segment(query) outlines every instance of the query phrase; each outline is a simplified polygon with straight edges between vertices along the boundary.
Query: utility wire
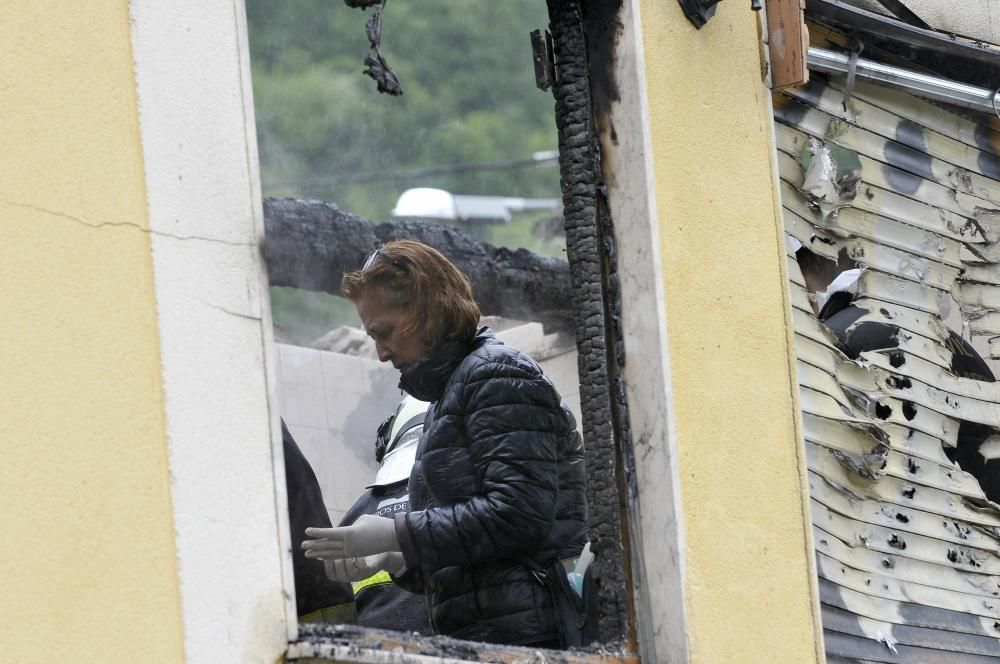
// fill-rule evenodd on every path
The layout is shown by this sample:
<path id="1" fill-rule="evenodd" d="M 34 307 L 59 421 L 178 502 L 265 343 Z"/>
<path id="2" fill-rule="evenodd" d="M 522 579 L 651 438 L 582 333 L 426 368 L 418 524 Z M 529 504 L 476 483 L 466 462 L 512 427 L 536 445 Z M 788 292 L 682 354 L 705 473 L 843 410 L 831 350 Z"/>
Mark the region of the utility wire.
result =
<path id="1" fill-rule="evenodd" d="M 486 171 L 515 169 L 531 166 L 553 166 L 558 164 L 558 151 L 544 151 L 533 154 L 531 158 L 515 159 L 493 162 L 464 162 L 431 166 L 423 168 L 403 171 L 376 171 L 326 176 L 302 180 L 277 183 L 270 186 L 292 186 L 309 187 L 323 185 L 352 184 L 381 181 L 395 181 L 415 179 L 444 175 Z"/>

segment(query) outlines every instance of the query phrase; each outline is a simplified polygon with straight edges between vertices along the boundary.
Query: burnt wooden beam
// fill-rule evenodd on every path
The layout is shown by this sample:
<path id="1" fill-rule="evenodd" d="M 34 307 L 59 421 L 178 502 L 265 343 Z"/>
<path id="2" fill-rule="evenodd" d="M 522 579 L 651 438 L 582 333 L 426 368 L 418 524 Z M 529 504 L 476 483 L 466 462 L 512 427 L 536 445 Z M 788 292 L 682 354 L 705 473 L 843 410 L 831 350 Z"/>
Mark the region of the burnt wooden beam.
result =
<path id="1" fill-rule="evenodd" d="M 547 0 L 555 60 L 555 82 L 552 87 L 559 141 L 561 181 L 567 248 L 571 269 L 582 417 L 581 429 L 587 450 L 588 496 L 592 548 L 598 561 L 595 573 L 599 588 L 601 642 L 619 644 L 632 651 L 635 647 L 631 598 L 631 578 L 628 566 L 628 531 L 622 514 L 626 503 L 622 489 L 625 472 L 619 414 L 624 410 L 624 401 L 616 403 L 615 377 L 610 366 L 616 351 L 615 306 L 608 286 L 616 281 L 613 234 L 607 209 L 602 178 L 599 143 L 594 114 L 595 105 L 602 107 L 614 97 L 611 61 L 600 57 L 592 71 L 588 51 L 587 37 L 602 34 L 601 23 L 613 21 L 613 7 L 621 3 L 586 3 L 595 13 L 585 27 L 588 16 L 579 0 Z M 592 87 L 594 78 L 601 82 Z M 610 17 L 600 12 L 612 12 Z"/>
<path id="2" fill-rule="evenodd" d="M 265 235 L 264 253 L 272 286 L 284 286 L 341 295 L 340 282 L 344 272 L 358 269 L 376 248 L 393 239 L 413 239 L 432 246 L 451 260 L 470 280 L 475 298 L 483 314 L 541 322 L 548 332 L 572 329 L 574 320 L 569 267 L 566 261 L 538 255 L 526 250 L 498 247 L 479 241 L 456 226 L 414 221 L 395 221 L 378 224 L 340 209 L 332 203 L 313 200 L 265 198 L 264 203 Z"/>

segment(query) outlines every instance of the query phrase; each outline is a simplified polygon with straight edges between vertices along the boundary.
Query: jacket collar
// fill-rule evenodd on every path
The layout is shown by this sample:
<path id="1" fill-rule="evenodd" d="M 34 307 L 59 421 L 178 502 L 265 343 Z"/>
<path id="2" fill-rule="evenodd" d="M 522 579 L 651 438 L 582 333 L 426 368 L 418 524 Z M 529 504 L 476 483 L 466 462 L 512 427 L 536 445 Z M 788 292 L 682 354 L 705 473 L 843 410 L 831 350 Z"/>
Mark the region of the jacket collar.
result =
<path id="1" fill-rule="evenodd" d="M 454 342 L 447 342 L 425 357 L 414 362 L 403 370 L 400 375 L 399 388 L 420 401 L 436 402 L 442 395 L 452 374 L 462 360 L 474 350 L 497 338 L 490 328 L 484 326 L 479 329 L 471 341 L 466 343 Z"/>

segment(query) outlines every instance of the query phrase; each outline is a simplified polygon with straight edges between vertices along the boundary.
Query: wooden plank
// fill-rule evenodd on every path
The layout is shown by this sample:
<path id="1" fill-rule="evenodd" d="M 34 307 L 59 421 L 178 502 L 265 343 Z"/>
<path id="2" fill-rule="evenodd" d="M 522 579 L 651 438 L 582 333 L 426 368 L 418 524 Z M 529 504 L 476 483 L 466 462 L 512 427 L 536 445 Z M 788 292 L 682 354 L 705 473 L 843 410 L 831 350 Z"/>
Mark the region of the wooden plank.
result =
<path id="1" fill-rule="evenodd" d="M 771 77 L 773 90 L 793 86 L 804 85 L 810 79 L 806 61 L 809 43 L 808 31 L 804 22 L 804 0 L 767 0 L 766 7 Z"/>

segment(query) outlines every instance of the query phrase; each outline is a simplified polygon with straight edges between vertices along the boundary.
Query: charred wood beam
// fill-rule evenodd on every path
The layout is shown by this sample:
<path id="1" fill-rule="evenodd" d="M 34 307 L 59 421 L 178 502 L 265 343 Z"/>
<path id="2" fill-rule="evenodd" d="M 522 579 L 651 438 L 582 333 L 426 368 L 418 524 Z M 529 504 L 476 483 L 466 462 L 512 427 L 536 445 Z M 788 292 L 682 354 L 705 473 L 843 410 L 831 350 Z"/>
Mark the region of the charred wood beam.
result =
<path id="1" fill-rule="evenodd" d="M 264 200 L 265 238 L 264 253 L 272 286 L 285 286 L 340 295 L 340 282 L 344 272 L 360 268 L 367 256 L 382 244 L 395 239 L 413 239 L 432 246 L 449 258 L 470 280 L 475 298 L 483 314 L 541 322 L 547 331 L 573 329 L 573 313 L 569 266 L 565 261 L 537 255 L 524 249 L 513 250 L 480 242 L 456 226 L 412 221 L 395 221 L 378 224 L 340 209 L 332 203 L 310 200 L 269 198 Z"/>
<path id="2" fill-rule="evenodd" d="M 615 349 L 614 333 L 609 334 L 610 304 L 607 285 L 614 253 L 604 251 L 614 239 L 601 228 L 610 223 L 603 200 L 599 140 L 593 113 L 592 82 L 583 11 L 579 0 L 547 0 L 555 60 L 555 81 L 553 88 L 560 153 L 560 167 L 567 249 L 571 272 L 580 386 L 583 437 L 587 448 L 588 495 L 592 547 L 600 563 L 596 575 L 599 587 L 601 641 L 635 646 L 631 624 L 630 576 L 626 560 L 627 529 L 623 527 L 622 509 L 626 502 L 619 487 L 623 472 L 612 387 L 614 379 L 609 370 L 610 350 Z"/>

